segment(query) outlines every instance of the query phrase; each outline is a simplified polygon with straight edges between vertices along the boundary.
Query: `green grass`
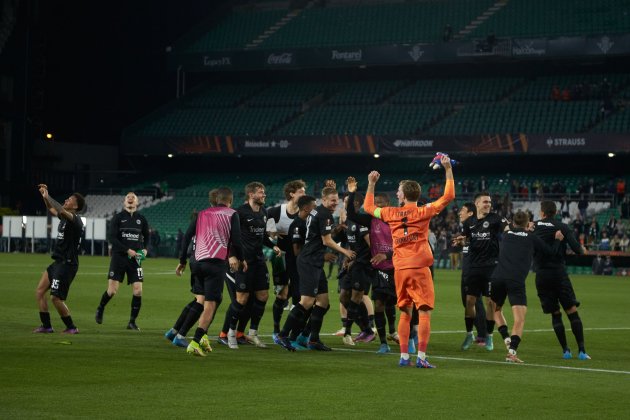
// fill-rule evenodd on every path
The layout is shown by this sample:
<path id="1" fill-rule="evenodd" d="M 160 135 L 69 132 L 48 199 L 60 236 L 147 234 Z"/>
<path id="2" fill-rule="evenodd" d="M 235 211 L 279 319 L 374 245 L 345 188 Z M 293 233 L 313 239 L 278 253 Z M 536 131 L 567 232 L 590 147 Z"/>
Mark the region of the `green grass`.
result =
<path id="1" fill-rule="evenodd" d="M 243 346 L 235 352 L 212 342 L 215 351 L 206 358 L 194 358 L 162 338 L 190 298 L 188 276 L 178 278 L 174 275 L 175 259 L 146 260 L 143 306 L 138 322 L 141 333 L 125 330 L 132 290 L 125 285 L 107 307 L 103 326 L 94 323 L 94 311 L 106 286 L 108 258 L 83 256 L 77 278 L 71 288 L 68 304 L 81 333 L 75 336 L 35 335 L 30 332 L 39 323 L 33 290 L 49 260 L 45 255 L 0 254 L 0 320 L 4 331 L 0 343 L 0 418 L 176 418 L 205 416 L 223 418 L 535 418 L 628 418 L 630 379 L 630 324 L 627 306 L 630 284 L 627 278 L 613 277 L 572 276 L 576 292 L 582 303 L 580 313 L 585 325 L 586 344 L 593 361 L 563 360 L 548 317 L 541 312 L 531 277 L 528 284 L 530 310 L 519 355 L 527 363 L 518 366 L 502 363 L 505 352 L 499 344 L 492 353 L 476 347 L 464 353 L 458 349 L 463 338 L 463 309 L 459 300 L 459 271 L 438 271 L 436 275 L 436 301 L 429 352 L 430 360 L 439 367 L 435 370 L 403 369 L 397 367 L 398 355 L 376 355 L 377 343 L 359 345 L 352 350 L 344 349 L 338 337 L 323 337 L 335 350 L 329 353 L 289 353 L 274 344 L 267 350 Z M 333 292 L 333 306 L 325 320 L 323 332 L 330 333 L 339 327 L 337 296 Z M 271 312 L 269 303 L 261 328 L 261 334 L 271 333 Z M 227 304 L 223 304 L 209 335 L 217 335 Z M 59 332 L 63 326 L 57 314 L 52 312 L 53 325 Z M 565 316 L 568 338 L 576 356 L 577 350 Z M 329 286 L 336 290 L 335 280 Z"/>

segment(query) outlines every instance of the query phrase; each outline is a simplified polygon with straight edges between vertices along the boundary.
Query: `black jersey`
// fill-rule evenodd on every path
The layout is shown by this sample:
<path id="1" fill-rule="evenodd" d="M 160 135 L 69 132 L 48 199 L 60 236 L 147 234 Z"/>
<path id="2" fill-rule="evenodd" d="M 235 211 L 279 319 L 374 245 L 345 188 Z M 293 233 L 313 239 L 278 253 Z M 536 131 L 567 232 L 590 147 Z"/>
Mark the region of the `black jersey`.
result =
<path id="1" fill-rule="evenodd" d="M 501 217 L 495 213 L 490 213 L 480 220 L 475 216 L 468 218 L 463 224 L 463 233 L 469 240 L 469 255 L 470 267 L 484 267 L 497 265 L 499 253 L 499 241 L 500 237 L 508 223 L 506 219 Z"/>
<path id="2" fill-rule="evenodd" d="M 323 243 L 322 236 L 331 235 L 334 222 L 332 212 L 322 205 L 320 205 L 311 212 L 307 218 L 306 222 L 307 230 L 305 242 L 304 246 L 298 257 L 298 261 L 306 263 L 318 267 L 323 267 L 324 260 L 324 256 L 326 252 L 326 247 Z"/>
<path id="3" fill-rule="evenodd" d="M 359 224 L 347 218 L 346 238 L 350 249 L 356 253 L 355 262 L 364 265 L 370 265 L 371 255 L 370 247 L 366 241 L 366 238 L 369 234 L 369 228 Z"/>
<path id="4" fill-rule="evenodd" d="M 267 209 L 267 215 L 269 219 L 273 219 L 275 223 L 278 235 L 277 245 L 281 250 L 285 252 L 287 257 L 294 257 L 290 227 L 295 219 L 299 219 L 297 213 L 291 214 L 288 213 L 286 204 L 280 205 Z"/>
<path id="5" fill-rule="evenodd" d="M 534 270 L 543 269 L 551 270 L 558 269 L 564 269 L 565 265 L 565 260 L 567 245 L 577 254 L 583 254 L 582 248 L 576 239 L 571 228 L 567 225 L 552 218 L 546 218 L 535 222 L 534 234 L 546 243 L 551 244 L 554 240 L 555 231 L 560 230 L 565 237 L 561 244 L 557 253 L 553 255 L 549 255 L 542 253 L 536 252 L 534 256 Z"/>
<path id="6" fill-rule="evenodd" d="M 525 231 L 524 229 L 514 229 L 506 232 L 503 236 L 500 246 L 500 251 L 499 262 L 492 275 L 492 278 L 503 279 L 514 281 L 524 282 L 528 274 L 532 263 L 534 252 L 552 255 L 557 251 L 560 245 L 560 241 L 554 240 L 552 246 L 548 245 L 532 232 Z"/>
<path id="7" fill-rule="evenodd" d="M 67 220 L 66 218 L 60 217 L 60 222 L 58 226 L 58 230 L 56 243 L 52 253 L 52 258 L 57 261 L 72 265 L 78 265 L 78 258 L 80 250 L 81 239 L 85 228 L 81 219 L 78 215 L 73 214 L 72 220 Z"/>
<path id="8" fill-rule="evenodd" d="M 273 247 L 274 245 L 266 234 L 267 214 L 265 209 L 261 207 L 259 211 L 255 212 L 247 202 L 237 209 L 240 220 L 241 240 L 243 249 L 244 259 L 249 262 L 257 260 L 264 262 L 263 245 Z"/>
<path id="9" fill-rule="evenodd" d="M 131 213 L 126 210 L 123 210 L 112 218 L 110 226 L 110 241 L 112 245 L 112 253 L 126 256 L 129 249 L 135 250 L 146 249 L 149 238 L 149 227 L 145 217 L 137 212 Z"/>
<path id="10" fill-rule="evenodd" d="M 462 275 L 467 275 L 470 265 L 469 250 L 469 246 L 470 245 L 466 244 L 462 247 L 462 260 L 461 265 Z"/>
<path id="11" fill-rule="evenodd" d="M 292 244 L 299 244 L 301 249 L 305 243 L 307 227 L 306 224 L 306 220 L 299 218 L 301 217 L 296 217 L 291 224 L 289 230 L 289 236 Z"/>

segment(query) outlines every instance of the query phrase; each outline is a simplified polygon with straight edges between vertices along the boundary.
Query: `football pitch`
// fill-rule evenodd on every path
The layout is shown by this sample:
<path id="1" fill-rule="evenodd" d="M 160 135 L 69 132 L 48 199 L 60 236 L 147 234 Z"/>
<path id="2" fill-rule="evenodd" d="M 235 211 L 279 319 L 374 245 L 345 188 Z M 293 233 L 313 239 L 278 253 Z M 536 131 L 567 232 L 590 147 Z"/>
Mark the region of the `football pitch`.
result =
<path id="1" fill-rule="evenodd" d="M 630 286 L 629 278 L 579 275 L 571 276 L 581 306 L 579 312 L 584 323 L 587 350 L 593 360 L 577 361 L 577 348 L 567 317 L 563 317 L 574 359 L 564 361 L 548 316 L 542 314 L 531 275 L 527 282 L 529 311 L 518 356 L 526 362 L 520 366 L 503 362 L 506 352 L 496 331 L 494 352 L 475 346 L 465 352 L 459 350 L 463 337 L 463 311 L 459 294 L 460 271 L 438 270 L 435 277 L 436 300 L 428 358 L 438 369 L 398 368 L 398 348 L 392 345 L 392 354 L 377 355 L 378 341 L 345 348 L 340 338 L 329 335 L 340 327 L 336 280 L 330 281 L 331 308 L 324 321 L 322 341 L 334 348 L 332 352 L 289 352 L 272 343 L 271 296 L 259 332 L 270 346 L 269 350 L 245 346 L 233 351 L 215 342 L 230 298 L 225 298 L 209 331 L 214 351 L 205 358 L 193 357 L 165 340 L 162 334 L 173 325 L 183 306 L 191 300 L 188 270 L 182 278 L 174 276 L 175 259 L 151 259 L 144 261 L 145 277 L 142 309 L 137 322 L 142 332 L 125 330 L 130 310 L 131 288 L 124 284 L 106 309 L 103 325 L 96 325 L 93 315 L 107 284 L 108 259 L 104 257 L 84 257 L 67 301 L 80 335 L 62 336 L 63 324 L 51 304 L 51 316 L 55 334 L 31 334 L 40 321 L 33 293 L 43 270 L 51 261 L 47 255 L 0 254 L 0 318 L 3 331 L 0 348 L 0 418 L 306 418 L 629 418 L 630 403 L 630 311 L 628 305 Z M 504 312 L 510 324 L 511 314 L 507 304 Z"/>

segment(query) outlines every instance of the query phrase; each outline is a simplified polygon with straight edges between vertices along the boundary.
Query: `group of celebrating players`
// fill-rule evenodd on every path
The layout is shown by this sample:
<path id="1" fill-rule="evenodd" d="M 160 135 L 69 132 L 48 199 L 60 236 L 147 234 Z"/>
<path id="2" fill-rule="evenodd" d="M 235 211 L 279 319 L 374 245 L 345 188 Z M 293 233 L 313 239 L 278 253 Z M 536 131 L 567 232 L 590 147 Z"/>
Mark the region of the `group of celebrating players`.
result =
<path id="1" fill-rule="evenodd" d="M 225 282 L 231 299 L 218 340 L 233 350 L 245 342 L 267 348 L 257 332 L 269 298 L 270 278 L 262 247 L 270 247 L 287 269 L 274 274 L 273 341 L 289 351 L 306 350 L 331 351 L 319 337 L 324 317 L 330 306 L 324 263 L 336 259 L 332 251 L 345 257 L 339 277 L 343 343 L 347 345 L 375 340 L 372 318 L 381 343 L 377 353 L 389 353 L 388 337 L 400 345 L 400 366 L 413 366 L 410 355 L 417 351 L 416 368 L 433 368 L 426 355 L 431 329 L 431 314 L 434 308 L 433 255 L 428 239 L 430 219 L 443 211 L 456 196 L 451 158 L 442 154 L 431 163 L 444 168 L 446 180 L 443 196 L 433 202 L 419 206 L 421 186 L 413 180 L 401 180 L 396 194 L 399 206 L 390 206 L 388 194 L 374 192 L 381 174 L 371 171 L 364 200 L 357 191 L 357 181 L 349 176 L 347 183 L 349 194 L 345 201 L 347 220 L 336 224 L 333 215 L 340 202 L 335 182 L 327 182 L 321 193 L 320 202 L 305 193 L 305 182 L 298 180 L 286 183 L 284 190 L 287 203 L 265 210 L 265 185 L 253 181 L 245 186 L 246 202 L 233 210 L 233 190 L 224 186 L 210 191 L 210 207 L 198 213 L 184 235 L 176 274 L 181 277 L 190 259 L 192 301 L 186 304 L 172 328 L 165 333 L 165 338 L 194 355 L 205 357 L 212 349 L 207 332 L 222 301 Z M 527 309 L 525 281 L 533 261 L 536 274 L 536 287 L 544 313 L 551 314 L 553 328 L 562 347 L 564 358 L 571 358 L 560 310 L 565 310 L 578 344 L 580 360 L 590 359 L 584 347 L 583 326 L 576 309 L 579 305 L 566 271 L 564 259 L 567 243 L 576 254 L 584 252 L 567 226 L 555 220 L 555 202 L 541 202 L 541 219 L 533 223 L 526 212 L 516 212 L 511 223 L 492 212 L 489 193 L 481 192 L 472 203 L 462 204 L 459 214 L 463 229 L 453 242 L 463 247 L 462 286 L 466 334 L 461 350 L 468 350 L 474 342 L 473 327 L 477 323 L 478 339 L 487 350 L 493 350 L 493 331 L 496 326 L 507 348 L 506 362 L 523 363 L 517 356 Z M 78 268 L 78 256 L 83 225 L 77 214 L 86 205 L 82 195 L 74 193 L 61 205 L 49 196 L 45 184 L 38 188 L 50 212 L 61 219 L 52 263 L 43 274 L 37 289 L 41 325 L 34 332 L 53 333 L 45 292 L 49 291 L 69 334 L 78 333 L 64 301 Z M 107 289 L 103 294 L 94 319 L 102 324 L 106 306 L 125 277 L 134 288 L 128 329 L 139 330 L 135 322 L 141 308 L 143 273 L 141 263 L 147 253 L 148 223 L 137 210 L 138 200 L 134 193 L 126 194 L 123 211 L 115 216 L 111 226 L 112 253 Z M 515 320 L 510 334 L 501 309 L 507 297 Z M 290 295 L 294 302 L 282 327 L 281 319 Z M 401 310 L 396 333 L 392 327 L 396 305 Z M 350 331 L 354 323 L 361 329 L 354 339 Z M 190 342 L 185 336 L 197 324 Z M 374 303 L 373 316 L 369 295 L 371 289 Z M 486 296 L 486 309 L 477 302 Z M 386 315 L 390 325 L 390 334 L 386 335 Z"/>

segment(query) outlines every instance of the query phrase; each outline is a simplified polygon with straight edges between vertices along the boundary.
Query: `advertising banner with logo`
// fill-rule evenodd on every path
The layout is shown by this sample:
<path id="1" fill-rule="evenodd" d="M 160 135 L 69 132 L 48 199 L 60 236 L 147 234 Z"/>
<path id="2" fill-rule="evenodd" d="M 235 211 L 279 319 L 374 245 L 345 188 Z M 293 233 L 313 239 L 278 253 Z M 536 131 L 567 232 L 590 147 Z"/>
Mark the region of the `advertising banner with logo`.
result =
<path id="1" fill-rule="evenodd" d="M 374 154 L 377 150 L 377 146 L 375 140 L 370 136 L 338 135 L 340 136 L 298 137 L 293 136 L 287 137 L 265 138 L 235 138 L 235 143 L 238 154 L 243 155 L 263 155 L 267 154 L 280 155 L 326 155 L 330 154 L 341 155 L 361 155 Z"/>

